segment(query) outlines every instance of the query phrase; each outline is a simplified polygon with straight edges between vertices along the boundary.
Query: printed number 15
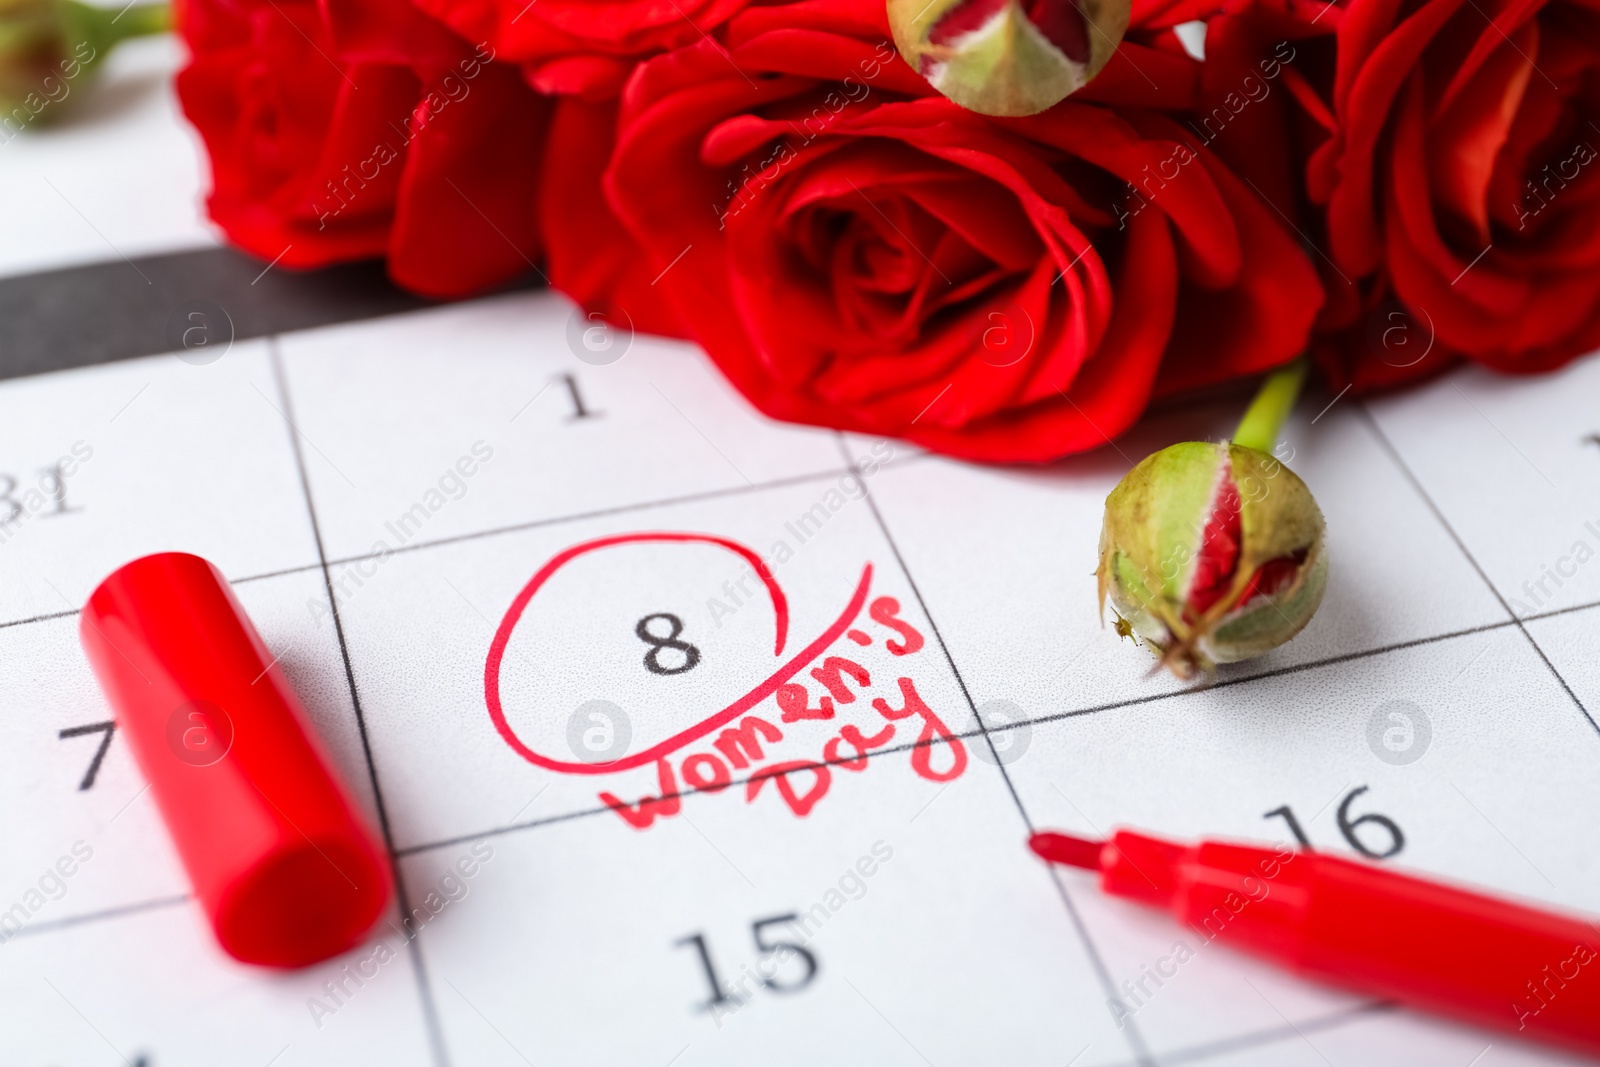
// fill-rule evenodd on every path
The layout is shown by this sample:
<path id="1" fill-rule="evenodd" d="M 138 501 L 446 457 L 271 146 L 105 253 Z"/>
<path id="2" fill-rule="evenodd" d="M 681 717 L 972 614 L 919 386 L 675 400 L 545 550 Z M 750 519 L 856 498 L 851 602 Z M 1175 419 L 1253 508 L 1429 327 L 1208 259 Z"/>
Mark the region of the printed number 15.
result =
<path id="1" fill-rule="evenodd" d="M 795 993 L 805 989 L 814 979 L 818 970 L 818 961 L 812 952 L 804 946 L 789 941 L 768 941 L 764 935 L 765 927 L 793 923 L 798 915 L 791 913 L 756 921 L 751 924 L 753 939 L 759 953 L 756 969 L 759 985 L 781 994 Z M 697 951 L 704 975 L 711 991 L 710 997 L 699 1005 L 700 1010 L 716 1012 L 740 1005 L 751 994 L 744 987 L 748 971 L 742 977 L 731 992 L 719 978 L 704 934 L 697 932 L 673 942 L 675 947 L 693 946 Z M 805 971 L 801 977 L 791 982 L 780 982 L 775 977 L 777 969 L 795 955 L 804 961 Z"/>

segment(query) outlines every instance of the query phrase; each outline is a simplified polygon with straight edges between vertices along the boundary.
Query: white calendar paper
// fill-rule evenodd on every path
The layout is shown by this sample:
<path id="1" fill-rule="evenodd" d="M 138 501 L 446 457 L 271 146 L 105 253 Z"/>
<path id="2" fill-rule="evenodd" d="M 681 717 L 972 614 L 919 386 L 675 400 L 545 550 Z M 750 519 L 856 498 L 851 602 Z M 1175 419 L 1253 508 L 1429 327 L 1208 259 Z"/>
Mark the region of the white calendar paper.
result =
<path id="1" fill-rule="evenodd" d="M 1194 688 L 1149 673 L 1150 656 L 1100 625 L 1092 574 L 1102 499 L 1133 461 L 1165 443 L 1227 433 L 1236 404 L 1158 413 L 1110 448 L 1041 470 L 989 469 L 950 462 L 895 443 L 776 424 L 753 413 L 691 346 L 636 336 L 620 358 L 580 359 L 567 339 L 574 310 L 557 295 L 534 292 L 238 344 L 209 364 L 166 355 L 0 383 L 0 799 L 0 1063 L 25 1065 L 722 1064 L 1554 1064 L 1557 1054 L 1293 979 L 1097 890 L 1087 873 L 1046 869 L 1023 846 L 1033 827 L 1097 835 L 1116 827 L 1313 844 L 1592 913 L 1600 899 L 1600 677 L 1593 634 L 1600 594 L 1600 362 L 1521 382 L 1466 370 L 1389 400 L 1308 398 L 1285 438 L 1327 516 L 1333 573 L 1323 610 L 1292 644 Z M 403 893 L 367 945 L 328 964 L 284 975 L 232 964 L 213 944 L 153 806 L 78 648 L 76 611 L 99 578 L 130 558 L 162 549 L 202 553 L 227 573 L 392 854 Z"/>
<path id="2" fill-rule="evenodd" d="M 1103 497 L 1136 460 L 1167 443 L 1229 434 L 1239 402 L 1166 410 L 1100 451 L 1039 470 L 950 463 L 902 444 L 777 424 L 755 415 L 693 347 L 639 336 L 597 352 L 572 342 L 586 324 L 555 294 L 530 293 L 233 344 L 224 354 L 187 352 L 0 382 L 0 1065 L 23 1067 L 227 1067 L 559 1065 L 1215 1065 L 1219 1067 L 1496 1067 L 1574 1062 L 1549 1051 L 1291 978 L 1098 890 L 1087 872 L 1047 869 L 1024 848 L 1030 829 L 1293 840 L 1592 914 L 1600 913 L 1600 403 L 1600 360 L 1524 381 L 1464 370 L 1390 399 L 1308 396 L 1285 433 L 1290 459 L 1326 512 L 1332 573 L 1321 613 L 1291 644 L 1196 687 L 1149 674 L 1150 656 L 1100 625 L 1093 573 Z M 77 610 L 100 578 L 137 555 L 194 551 L 221 567 L 300 695 L 344 778 L 389 848 L 402 892 L 367 944 L 338 960 L 287 975 L 233 964 L 217 949 L 79 646 Z M 105 73 L 128 102 L 6 146 L 0 191 L 31 208 L 9 222 L 0 275 L 193 247 L 211 239 L 196 211 L 203 164 L 165 83 L 177 50 L 160 39 L 120 48 Z"/>

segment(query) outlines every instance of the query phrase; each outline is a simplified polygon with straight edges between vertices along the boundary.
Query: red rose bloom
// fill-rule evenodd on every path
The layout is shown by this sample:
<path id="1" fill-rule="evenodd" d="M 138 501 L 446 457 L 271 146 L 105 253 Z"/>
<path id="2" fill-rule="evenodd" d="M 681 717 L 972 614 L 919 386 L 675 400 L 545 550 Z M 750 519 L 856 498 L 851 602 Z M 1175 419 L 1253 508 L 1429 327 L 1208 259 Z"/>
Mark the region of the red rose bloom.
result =
<path id="1" fill-rule="evenodd" d="M 1339 344 L 1323 361 L 1335 376 L 1363 385 L 1384 385 L 1425 373 L 1461 356 L 1504 371 L 1545 371 L 1600 345 L 1600 165 L 1600 13 L 1588 4 L 1549 0 L 1354 0 L 1338 13 L 1338 59 L 1328 92 L 1330 136 L 1309 167 L 1309 192 L 1326 207 L 1327 251 L 1342 277 L 1328 283 Z"/>
<path id="2" fill-rule="evenodd" d="M 539 222 L 547 257 L 545 269 L 551 285 L 578 303 L 587 312 L 596 313 L 615 325 L 641 332 L 680 337 L 685 335 L 662 290 L 651 283 L 657 273 L 640 247 L 613 214 L 604 196 L 602 180 L 613 149 L 618 105 L 616 99 L 591 102 L 574 97 L 556 99 L 546 147 L 546 168 L 541 183 Z"/>
<path id="3" fill-rule="evenodd" d="M 726 47 L 707 39 L 644 64 L 627 86 L 606 186 L 613 207 L 648 253 L 660 289 L 683 325 L 754 404 L 774 417 L 908 439 L 941 452 L 988 461 L 1041 461 L 1102 444 L 1136 420 L 1154 391 L 1187 388 L 1269 368 L 1298 354 L 1322 299 L 1315 274 L 1292 236 L 1254 194 L 1179 125 L 1146 108 L 1195 105 L 1199 66 L 1185 56 L 1128 42 L 1090 88 L 1040 117 L 988 120 L 938 97 L 888 46 L 882 5 L 823 0 L 747 11 L 728 27 Z"/>
<path id="4" fill-rule="evenodd" d="M 1322 0 L 1232 0 L 1206 21 L 1200 102 L 1189 122 L 1190 129 L 1273 208 L 1304 233 L 1314 229 L 1317 212 L 1306 197 L 1304 175 L 1309 156 L 1328 139 L 1327 112 L 1318 88 L 1331 83 L 1334 62 L 1334 37 L 1341 11 Z M 1327 265 L 1314 257 L 1314 265 Z"/>
<path id="5" fill-rule="evenodd" d="M 185 0 L 178 19 L 193 58 L 176 80 L 183 109 L 206 143 L 213 167 L 208 212 L 233 243 L 268 261 L 293 268 L 385 255 L 394 281 L 423 295 L 445 297 L 468 294 L 528 270 L 539 251 L 534 211 L 545 104 L 523 84 L 515 67 L 495 63 L 399 0 L 331 0 L 322 7 L 304 0 Z"/>
<path id="6" fill-rule="evenodd" d="M 506 59 L 524 62 L 530 83 L 545 93 L 581 95 L 592 100 L 615 96 L 638 60 L 703 38 L 748 4 L 750 0 L 535 0 L 415 0 L 418 6 L 469 39 L 489 41 Z"/>

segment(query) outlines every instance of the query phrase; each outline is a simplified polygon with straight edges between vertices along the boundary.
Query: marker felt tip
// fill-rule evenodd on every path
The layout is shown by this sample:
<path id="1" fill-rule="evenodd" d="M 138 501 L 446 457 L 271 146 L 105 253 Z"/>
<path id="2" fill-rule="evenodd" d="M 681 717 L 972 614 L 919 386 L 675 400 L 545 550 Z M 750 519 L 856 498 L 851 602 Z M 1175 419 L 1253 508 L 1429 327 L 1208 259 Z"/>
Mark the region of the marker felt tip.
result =
<path id="1" fill-rule="evenodd" d="M 1202 936 L 1275 961 L 1297 972 L 1476 1024 L 1600 1056 L 1600 925 L 1335 856 L 1209 841 L 1188 845 L 1120 830 L 1105 842 L 1050 832 L 1035 834 L 1028 843 L 1035 853 L 1051 862 L 1099 871 L 1103 891 L 1167 909 Z"/>

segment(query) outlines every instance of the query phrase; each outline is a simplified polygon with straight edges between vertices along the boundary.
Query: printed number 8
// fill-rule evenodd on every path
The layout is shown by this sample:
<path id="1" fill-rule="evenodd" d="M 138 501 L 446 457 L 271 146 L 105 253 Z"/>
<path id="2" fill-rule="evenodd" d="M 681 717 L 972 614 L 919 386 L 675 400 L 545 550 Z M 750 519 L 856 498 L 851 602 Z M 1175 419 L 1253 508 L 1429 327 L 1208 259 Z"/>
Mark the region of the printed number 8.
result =
<path id="1" fill-rule="evenodd" d="M 640 619 L 635 628 L 635 635 L 652 647 L 643 658 L 644 665 L 651 673 L 661 675 L 677 675 L 693 669 L 700 662 L 700 651 L 694 644 L 677 640 L 683 630 L 683 621 L 672 613 L 655 613 Z M 676 666 L 664 666 L 659 659 L 663 649 L 673 649 L 683 656 L 683 664 Z M 664 637 L 651 632 L 651 624 L 656 620 L 665 620 L 671 629 Z"/>

